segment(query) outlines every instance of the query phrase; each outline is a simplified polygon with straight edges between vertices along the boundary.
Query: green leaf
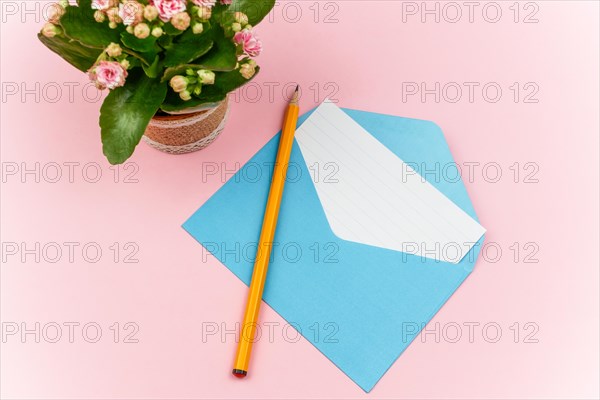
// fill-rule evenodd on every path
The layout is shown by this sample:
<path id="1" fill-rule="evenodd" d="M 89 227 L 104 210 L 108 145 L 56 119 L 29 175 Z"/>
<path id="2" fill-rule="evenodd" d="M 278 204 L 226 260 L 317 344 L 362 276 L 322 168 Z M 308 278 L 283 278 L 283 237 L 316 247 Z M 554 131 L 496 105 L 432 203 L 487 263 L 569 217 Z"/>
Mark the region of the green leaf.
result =
<path id="1" fill-rule="evenodd" d="M 223 4 L 219 2 L 218 2 L 212 7 L 211 12 L 211 18 L 217 22 L 221 23 L 223 21 L 223 17 L 226 12 L 227 12 L 228 6 Z"/>
<path id="2" fill-rule="evenodd" d="M 136 67 L 140 67 L 143 65 L 140 59 L 136 57 L 130 57 L 132 58 L 128 58 L 130 64 L 130 68 L 129 69 Z"/>
<path id="3" fill-rule="evenodd" d="M 60 56 L 65 60 L 78 69 L 85 72 L 91 67 L 102 52 L 102 50 L 87 47 L 76 41 L 63 36 L 55 36 L 52 38 L 45 37 L 39 32 L 38 37 L 41 42 L 52 51 Z"/>
<path id="4" fill-rule="evenodd" d="M 182 31 L 176 28 L 169 22 L 163 25 L 162 28 L 167 35 L 174 36 L 180 35 L 185 31 Z"/>
<path id="5" fill-rule="evenodd" d="M 208 69 L 214 71 L 231 71 L 235 69 L 237 62 L 237 58 L 235 45 L 227 38 L 223 36 L 222 28 L 214 26 L 211 30 L 211 36 L 213 40 L 212 47 L 205 55 L 194 60 L 193 63 L 182 63 L 178 65 L 168 65 L 163 74 L 161 81 L 165 82 L 175 75 L 183 74 L 187 68 L 200 69 Z M 173 49 L 182 45 L 179 43 L 173 45 Z"/>
<path id="6" fill-rule="evenodd" d="M 160 46 L 164 49 L 166 49 L 170 47 L 172 43 L 173 39 L 173 36 L 166 34 L 165 34 L 158 38 L 157 43 Z"/>
<path id="7" fill-rule="evenodd" d="M 210 34 L 214 43 L 211 49 L 203 56 L 193 60 L 193 64 L 200 65 L 204 68 L 216 71 L 230 71 L 234 69 L 237 63 L 236 46 L 230 39 L 225 37 L 223 30 L 220 26 L 214 26 L 211 30 Z"/>
<path id="8" fill-rule="evenodd" d="M 233 0 L 226 13 L 230 14 L 239 11 L 245 13 L 248 17 L 249 23 L 253 26 L 257 25 L 271 10 L 275 4 L 275 0 Z"/>
<path id="9" fill-rule="evenodd" d="M 240 74 L 238 70 L 223 72 L 216 72 L 215 85 L 203 85 L 201 93 L 199 97 L 193 96 L 191 100 L 185 101 L 180 98 L 178 94 L 170 90 L 164 102 L 160 107 L 163 110 L 168 112 L 173 111 L 180 111 L 184 109 L 201 105 L 215 103 L 223 100 L 228 93 L 242 86 L 250 81 L 246 79 Z M 257 65 L 255 74 L 253 78 L 258 74 L 260 68 Z"/>
<path id="10" fill-rule="evenodd" d="M 150 78 L 156 78 L 159 76 L 159 72 L 162 70 L 162 66 L 160 66 L 160 59 L 158 55 L 157 55 L 154 61 L 151 65 L 147 66 L 143 63 L 142 67 L 146 75 Z"/>
<path id="11" fill-rule="evenodd" d="M 125 31 L 121 33 L 121 41 L 126 48 L 125 51 L 130 54 L 139 59 L 148 66 L 152 64 L 157 56 L 159 50 L 160 50 L 156 44 L 157 38 L 151 35 L 144 39 L 140 39 Z"/>
<path id="12" fill-rule="evenodd" d="M 205 54 L 213 47 L 213 42 L 208 34 L 204 33 L 195 35 L 191 30 L 189 30 L 181 36 L 180 40 L 169 47 L 165 52 L 164 66 L 170 67 L 188 63 Z"/>
<path id="13" fill-rule="evenodd" d="M 107 22 L 101 23 L 96 22 L 93 16 L 94 11 L 91 7 L 91 0 L 79 0 L 79 6 L 70 6 L 66 8 L 65 14 L 60 18 L 60 23 L 68 37 L 77 40 L 86 46 L 103 49 L 111 43 L 119 43 L 120 28 L 110 29 Z"/>
<path id="14" fill-rule="evenodd" d="M 127 47 L 138 52 L 146 53 L 151 52 L 157 52 L 156 43 L 157 38 L 151 35 L 144 39 L 140 39 L 133 35 L 125 31 L 120 34 L 122 43 Z"/>
<path id="15" fill-rule="evenodd" d="M 173 67 L 166 68 L 161 79 L 161 82 L 165 82 L 170 80 L 173 76 L 178 75 L 185 75 L 185 71 L 189 68 L 195 69 L 199 69 L 203 68 L 202 66 L 194 64 L 184 64 Z"/>
<path id="16" fill-rule="evenodd" d="M 136 68 L 129 72 L 125 85 L 111 91 L 104 101 L 100 111 L 100 121 L 103 152 L 111 164 L 121 164 L 130 157 L 141 138 L 150 120 L 154 115 L 165 98 L 168 86 L 157 79 L 149 79 L 140 69 Z"/>

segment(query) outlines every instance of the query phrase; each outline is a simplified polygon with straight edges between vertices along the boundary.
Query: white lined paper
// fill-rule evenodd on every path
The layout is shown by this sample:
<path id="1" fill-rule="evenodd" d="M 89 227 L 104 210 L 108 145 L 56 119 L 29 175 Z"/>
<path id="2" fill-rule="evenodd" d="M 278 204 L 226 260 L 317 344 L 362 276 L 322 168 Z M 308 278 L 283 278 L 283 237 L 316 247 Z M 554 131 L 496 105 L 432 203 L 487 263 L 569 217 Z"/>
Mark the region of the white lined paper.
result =
<path id="1" fill-rule="evenodd" d="M 296 131 L 296 138 L 307 165 L 323 165 L 334 162 L 338 169 L 332 180 L 314 179 L 313 182 L 332 230 L 341 239 L 422 256 L 428 258 L 454 263 L 458 263 L 486 231 L 483 227 L 429 183 L 423 180 L 414 170 L 334 104 L 325 100 Z"/>

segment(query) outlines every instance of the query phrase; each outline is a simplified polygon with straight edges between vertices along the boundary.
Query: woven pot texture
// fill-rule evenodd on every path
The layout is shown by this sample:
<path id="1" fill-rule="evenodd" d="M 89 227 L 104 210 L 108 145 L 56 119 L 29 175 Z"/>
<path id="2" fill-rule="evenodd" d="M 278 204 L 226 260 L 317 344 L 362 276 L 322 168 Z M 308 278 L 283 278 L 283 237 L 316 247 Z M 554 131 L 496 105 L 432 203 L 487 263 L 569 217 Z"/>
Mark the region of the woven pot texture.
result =
<path id="1" fill-rule="evenodd" d="M 224 128 L 227 119 L 229 108 L 229 103 L 227 98 L 215 107 L 207 110 L 186 114 L 162 116 L 154 116 L 147 127 L 143 138 L 146 143 L 158 150 L 172 154 L 182 154 L 200 150 L 206 147 L 215 140 Z"/>

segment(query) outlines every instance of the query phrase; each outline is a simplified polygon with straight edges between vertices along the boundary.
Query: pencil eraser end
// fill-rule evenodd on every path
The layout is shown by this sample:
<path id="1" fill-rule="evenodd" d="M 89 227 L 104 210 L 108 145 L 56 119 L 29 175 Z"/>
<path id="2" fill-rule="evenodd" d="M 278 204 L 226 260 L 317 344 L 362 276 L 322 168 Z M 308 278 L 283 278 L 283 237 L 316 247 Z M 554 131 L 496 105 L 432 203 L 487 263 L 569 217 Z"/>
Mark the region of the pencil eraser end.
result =
<path id="1" fill-rule="evenodd" d="M 232 374 L 238 378 L 243 378 L 247 375 L 247 371 L 242 370 L 238 369 L 233 369 Z"/>

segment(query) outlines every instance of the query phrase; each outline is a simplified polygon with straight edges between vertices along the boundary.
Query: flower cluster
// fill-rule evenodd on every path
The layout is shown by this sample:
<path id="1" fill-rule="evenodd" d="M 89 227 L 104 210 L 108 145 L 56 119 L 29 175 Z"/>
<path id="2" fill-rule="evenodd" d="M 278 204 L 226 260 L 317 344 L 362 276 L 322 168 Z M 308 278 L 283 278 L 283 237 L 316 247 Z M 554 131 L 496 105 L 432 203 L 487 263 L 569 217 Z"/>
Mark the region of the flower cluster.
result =
<path id="1" fill-rule="evenodd" d="M 170 22 L 173 26 L 182 31 L 188 28 L 190 21 L 190 16 L 186 13 L 187 5 L 186 0 L 154 0 L 145 5 L 135 0 L 96 0 L 92 0 L 92 9 L 96 10 L 94 14 L 95 21 L 101 23 L 108 19 L 110 29 L 115 29 L 121 24 L 125 25 L 128 32 L 134 35 L 139 39 L 145 39 L 151 34 L 156 37 L 161 37 L 164 33 L 162 27 L 166 22 Z"/>
<path id="2" fill-rule="evenodd" d="M 169 0 L 91 0 L 91 7 L 93 11 L 93 17 L 97 23 L 106 24 L 109 29 L 127 32 L 139 40 L 157 40 L 165 36 L 171 36 L 164 41 L 157 41 L 158 45 L 166 44 L 161 50 L 168 48 L 175 37 L 189 28 L 193 34 L 199 35 L 216 23 L 211 20 L 215 6 L 226 7 L 231 4 L 232 0 Z M 263 45 L 256 35 L 245 13 L 231 10 L 227 17 L 219 20 L 225 34 L 235 45 L 238 62 L 235 68 L 243 78 L 250 79 L 255 75 L 257 68 L 256 62 L 250 58 L 260 55 Z M 135 66 L 139 66 L 139 56 L 134 49 L 129 49 L 124 41 L 125 45 L 118 43 L 110 43 L 100 55 L 94 64 L 88 71 L 88 75 L 99 89 L 113 89 L 124 85 L 127 75 L 127 70 Z M 202 85 L 212 85 L 220 76 L 207 69 L 197 68 L 188 68 L 185 75 L 176 75 L 169 80 L 170 86 L 185 102 L 202 93 Z M 50 8 L 49 19 L 40 32 L 47 38 L 64 35 L 61 19 L 69 5 L 67 0 L 62 0 Z"/>
<path id="3" fill-rule="evenodd" d="M 186 76 L 180 75 L 175 75 L 170 79 L 169 84 L 174 91 L 179 94 L 180 98 L 185 101 L 190 100 L 192 94 L 197 96 L 201 94 L 202 89 L 202 85 L 212 85 L 215 81 L 215 73 L 212 71 L 204 69 L 199 69 L 195 70 L 189 67 L 186 71 Z"/>
<path id="4" fill-rule="evenodd" d="M 60 18 L 65 14 L 65 10 L 68 5 L 68 0 L 62 0 L 58 3 L 55 3 L 50 6 L 48 12 L 48 21 L 42 28 L 42 34 L 46 37 L 51 38 L 57 35 L 61 35 L 63 33 L 61 27 L 59 26 Z"/>
<path id="5" fill-rule="evenodd" d="M 116 43 L 111 43 L 98 58 L 96 62 L 88 71 L 88 76 L 98 89 L 114 89 L 123 85 L 128 74 L 126 70 L 130 67 L 130 63 L 120 45 Z"/>

